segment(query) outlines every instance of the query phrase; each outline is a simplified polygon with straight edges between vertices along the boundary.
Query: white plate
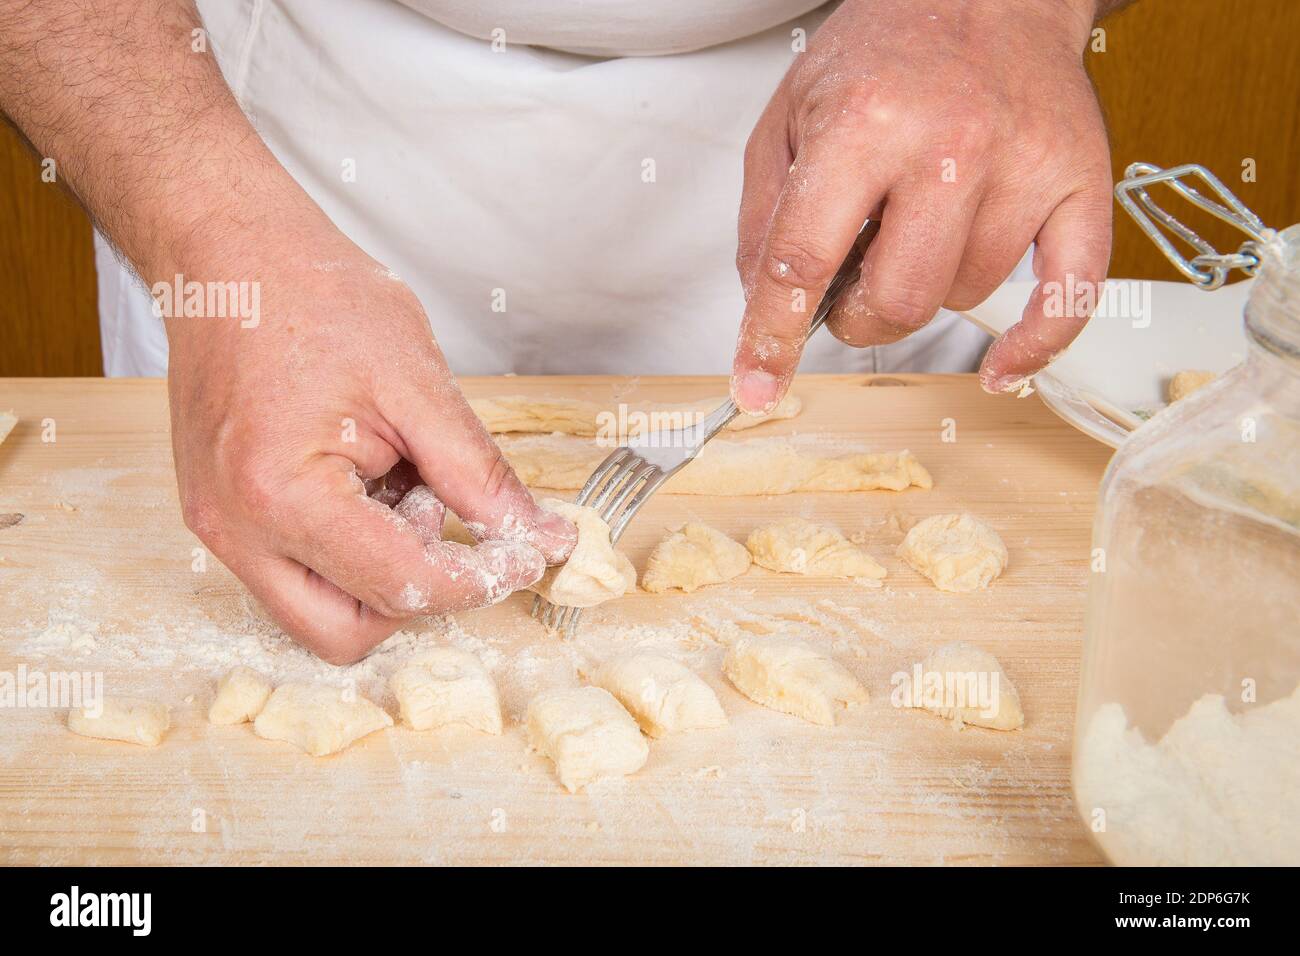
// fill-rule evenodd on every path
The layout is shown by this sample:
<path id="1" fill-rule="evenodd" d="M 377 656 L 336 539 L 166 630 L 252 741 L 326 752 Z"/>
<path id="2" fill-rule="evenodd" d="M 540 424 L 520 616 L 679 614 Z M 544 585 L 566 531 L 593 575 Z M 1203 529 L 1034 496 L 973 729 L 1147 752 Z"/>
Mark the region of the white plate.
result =
<path id="1" fill-rule="evenodd" d="M 1047 405 L 1064 420 L 1097 440 L 1116 448 L 1153 413 L 1164 406 L 1168 379 L 1179 370 L 1198 369 L 1221 373 L 1242 361 L 1247 350 L 1242 314 L 1252 283 L 1248 279 L 1207 293 L 1188 283 L 1108 279 L 1100 308 L 1070 348 L 1032 381 Z M 986 301 L 963 314 L 995 337 L 1017 322 L 1035 284 L 1032 280 L 1006 282 Z"/>

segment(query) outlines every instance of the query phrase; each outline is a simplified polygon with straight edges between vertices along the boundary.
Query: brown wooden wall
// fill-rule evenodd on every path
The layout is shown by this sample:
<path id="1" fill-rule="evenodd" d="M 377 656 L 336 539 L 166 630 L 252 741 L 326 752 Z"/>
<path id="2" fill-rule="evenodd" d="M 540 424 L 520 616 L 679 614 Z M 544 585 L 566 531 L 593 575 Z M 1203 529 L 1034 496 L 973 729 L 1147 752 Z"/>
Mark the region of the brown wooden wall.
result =
<path id="1" fill-rule="evenodd" d="M 1164 166 L 1196 160 L 1212 169 L 1268 223 L 1281 228 L 1300 219 L 1300 0 L 1143 0 L 1104 21 L 1106 51 L 1087 56 L 1108 119 L 1116 177 L 1129 162 L 1140 160 Z M 101 370 L 90 226 L 85 216 L 56 186 L 41 182 L 39 163 L 11 130 L 0 123 L 0 375 L 97 375 Z M 1117 210 L 1112 276 L 1174 279 L 1178 276 L 1124 214 Z M 1203 234 L 1234 249 L 1241 238 L 1211 222 Z M 1254 159 L 1257 181 L 1242 182 L 1242 163 Z"/>

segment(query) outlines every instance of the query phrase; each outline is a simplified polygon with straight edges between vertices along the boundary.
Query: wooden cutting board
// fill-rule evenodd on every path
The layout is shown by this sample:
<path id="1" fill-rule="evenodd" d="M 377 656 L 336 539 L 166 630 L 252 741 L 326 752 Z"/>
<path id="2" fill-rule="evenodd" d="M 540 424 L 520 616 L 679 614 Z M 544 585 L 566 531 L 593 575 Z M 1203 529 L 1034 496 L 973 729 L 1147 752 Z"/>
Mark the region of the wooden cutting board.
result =
<path id="1" fill-rule="evenodd" d="M 866 548 L 889 569 L 883 589 L 755 571 L 727 585 L 684 595 L 637 594 L 588 613 L 582 634 L 566 644 L 528 620 L 524 595 L 452 622 L 419 622 L 361 665 L 340 672 L 314 662 L 250 612 L 238 582 L 203 551 L 181 522 L 171 470 L 165 386 L 149 380 L 0 380 L 0 410 L 13 407 L 21 422 L 0 449 L 0 514 L 22 514 L 22 522 L 0 530 L 0 672 L 102 674 L 107 691 L 151 697 L 171 705 L 173 728 L 155 750 L 72 736 L 62 710 L 31 706 L 0 711 L 0 862 L 82 864 L 173 863 L 920 863 L 1077 864 L 1100 860 L 1071 804 L 1069 768 L 1092 514 L 1108 449 L 1070 430 L 1037 401 L 985 396 L 972 376 L 801 376 L 804 415 L 745 434 L 823 436 L 882 450 L 911 449 L 934 475 L 934 490 L 726 498 L 659 496 L 635 521 L 622 545 L 639 569 L 664 529 L 694 518 L 742 539 L 757 523 L 795 513 L 865 535 Z M 393 712 L 383 679 L 417 645 L 448 640 L 479 652 L 500 682 L 509 728 L 500 738 L 453 728 L 422 734 L 397 726 L 330 758 L 314 759 L 239 727 L 212 727 L 204 719 L 216 677 L 239 659 L 284 678 L 349 678 Z M 639 774 L 570 795 L 559 786 L 546 759 L 528 751 L 518 721 L 532 693 L 577 682 L 594 663 L 635 646 L 656 648 L 688 662 L 716 689 L 731 722 L 727 729 L 652 741 L 649 762 Z M 759 708 L 733 690 L 719 673 L 726 642 L 738 633 L 777 631 L 822 642 L 866 683 L 873 700 L 830 729 Z M 942 719 L 890 705 L 891 678 L 941 642 L 964 639 L 994 652 L 1019 690 L 1028 722 L 1020 733 L 954 729 Z M 962 510 L 984 517 L 1007 541 L 1011 566 L 987 593 L 940 593 L 893 555 L 904 528 L 927 515 Z M 724 394 L 722 379 L 511 378 L 465 380 L 467 392 L 673 402 Z"/>

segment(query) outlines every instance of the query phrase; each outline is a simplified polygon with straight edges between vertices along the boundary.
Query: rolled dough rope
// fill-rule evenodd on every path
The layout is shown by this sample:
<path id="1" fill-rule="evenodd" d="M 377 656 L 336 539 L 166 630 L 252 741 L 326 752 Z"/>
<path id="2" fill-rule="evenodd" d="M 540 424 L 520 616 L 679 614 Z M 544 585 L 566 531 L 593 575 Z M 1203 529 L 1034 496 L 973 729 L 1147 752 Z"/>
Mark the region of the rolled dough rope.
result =
<path id="1" fill-rule="evenodd" d="M 908 452 L 826 454 L 786 438 L 762 438 L 740 441 L 712 440 L 692 463 L 667 482 L 662 490 L 668 493 L 704 495 L 749 496 L 819 491 L 903 490 L 913 486 L 928 490 L 934 484 L 929 472 Z M 578 490 L 611 450 L 578 437 L 562 435 L 502 436 L 497 442 L 521 480 L 528 486 L 561 490 Z"/>
<path id="2" fill-rule="evenodd" d="M 600 433 L 602 420 L 611 416 L 617 423 L 618 403 L 604 403 L 562 398 L 538 398 L 520 395 L 507 395 L 470 399 L 469 404 L 491 433 L 559 433 L 593 438 Z M 625 437 L 634 437 L 646 431 L 692 424 L 697 416 L 706 415 L 716 409 L 725 399 L 716 399 L 674 404 L 640 402 L 625 404 Z M 748 429 L 768 421 L 793 418 L 801 412 L 802 402 L 796 395 L 788 394 L 771 412 L 759 416 L 739 415 L 726 428 L 735 431 Z"/>

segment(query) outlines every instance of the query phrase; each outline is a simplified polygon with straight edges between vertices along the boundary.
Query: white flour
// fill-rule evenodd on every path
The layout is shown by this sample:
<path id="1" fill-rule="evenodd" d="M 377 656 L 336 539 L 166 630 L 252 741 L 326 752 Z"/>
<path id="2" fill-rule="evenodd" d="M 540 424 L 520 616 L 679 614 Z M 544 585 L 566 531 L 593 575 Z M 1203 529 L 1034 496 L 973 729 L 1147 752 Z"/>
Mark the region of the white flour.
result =
<path id="1" fill-rule="evenodd" d="M 1154 745 L 1147 742 L 1139 729 L 1129 728 L 1123 707 L 1114 702 L 1097 709 L 1079 746 L 1075 768 L 1075 791 L 1086 820 L 1095 808 L 1105 812 L 1105 830 L 1095 836 L 1113 862 L 1122 865 L 1295 865 L 1300 862 L 1300 831 L 1295 812 L 1300 809 L 1300 687 L 1289 697 L 1233 715 L 1220 695 L 1204 694 Z"/>

